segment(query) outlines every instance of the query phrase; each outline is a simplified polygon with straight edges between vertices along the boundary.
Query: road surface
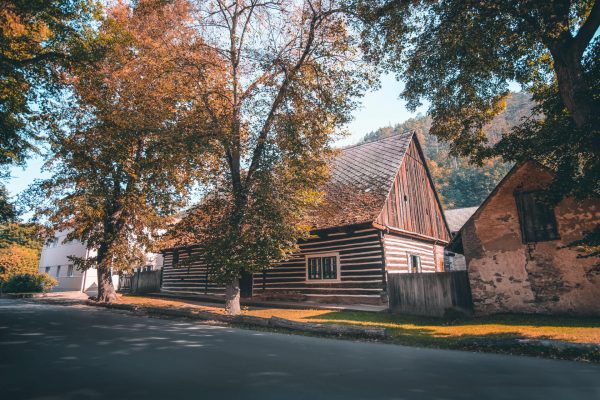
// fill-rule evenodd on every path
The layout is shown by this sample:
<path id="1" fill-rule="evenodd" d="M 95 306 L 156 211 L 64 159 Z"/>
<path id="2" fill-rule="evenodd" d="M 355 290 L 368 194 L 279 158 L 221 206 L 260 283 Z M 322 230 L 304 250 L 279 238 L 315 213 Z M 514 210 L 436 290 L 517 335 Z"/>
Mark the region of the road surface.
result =
<path id="1" fill-rule="evenodd" d="M 47 305 L 19 300 L 0 300 L 0 397 L 4 399 L 167 399 L 399 399 L 528 399 L 587 399 L 600 399 L 600 365 L 522 357 L 415 348 L 386 344 L 356 342 L 210 326 L 199 323 L 134 316 L 91 307 Z"/>

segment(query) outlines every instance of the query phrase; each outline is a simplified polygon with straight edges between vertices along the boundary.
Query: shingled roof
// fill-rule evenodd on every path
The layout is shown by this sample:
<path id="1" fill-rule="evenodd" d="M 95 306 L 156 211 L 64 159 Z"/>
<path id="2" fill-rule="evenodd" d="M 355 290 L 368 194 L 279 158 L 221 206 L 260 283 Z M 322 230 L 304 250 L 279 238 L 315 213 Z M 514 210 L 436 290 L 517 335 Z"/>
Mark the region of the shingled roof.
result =
<path id="1" fill-rule="evenodd" d="M 445 215 L 449 228 L 452 233 L 458 232 L 467 221 L 476 211 L 479 207 L 468 207 L 464 208 L 461 208 L 446 210 Z"/>
<path id="2" fill-rule="evenodd" d="M 330 179 L 324 188 L 325 196 L 324 201 L 311 213 L 310 221 L 317 229 L 321 229 L 374 221 L 381 211 L 406 152 L 413 137 L 414 132 L 406 132 L 374 141 L 353 146 L 343 149 L 333 161 Z"/>

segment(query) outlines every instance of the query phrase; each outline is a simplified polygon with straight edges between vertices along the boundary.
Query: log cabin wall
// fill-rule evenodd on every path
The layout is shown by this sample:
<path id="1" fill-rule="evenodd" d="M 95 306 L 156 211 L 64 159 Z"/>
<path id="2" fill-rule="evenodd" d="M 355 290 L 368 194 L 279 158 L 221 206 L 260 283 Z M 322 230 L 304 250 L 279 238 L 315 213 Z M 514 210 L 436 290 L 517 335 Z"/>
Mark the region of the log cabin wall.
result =
<path id="1" fill-rule="evenodd" d="M 379 231 L 367 225 L 348 231 L 334 232 L 300 243 L 300 252 L 293 255 L 290 260 L 276 265 L 263 273 L 254 274 L 253 296 L 266 299 L 312 301 L 328 303 L 344 303 L 381 304 L 385 302 L 385 291 L 384 268 L 381 235 Z M 307 279 L 307 257 L 319 255 L 339 254 L 339 278 L 338 282 L 312 281 Z"/>
<path id="2" fill-rule="evenodd" d="M 444 272 L 444 246 L 433 242 L 404 237 L 393 233 L 385 233 L 383 236 L 386 272 L 391 273 L 409 273 L 410 255 L 420 256 L 421 272 Z"/>
<path id="3" fill-rule="evenodd" d="M 216 284 L 208 278 L 208 270 L 205 262 L 201 255 L 201 248 L 197 246 L 182 248 L 164 250 L 163 277 L 161 291 L 167 293 L 193 295 L 224 295 L 225 286 Z M 174 255 L 178 259 L 176 265 L 173 265 Z"/>
<path id="4" fill-rule="evenodd" d="M 412 139 L 394 181 L 392 187 L 381 212 L 375 222 L 379 224 L 430 237 L 447 242 L 450 238 L 443 216 L 442 210 L 436 196 L 435 189 L 426 169 L 424 157 L 416 139 Z"/>
<path id="5" fill-rule="evenodd" d="M 253 298 L 269 300 L 281 300 L 310 301 L 329 303 L 340 303 L 383 304 L 385 300 L 384 266 L 381 235 L 380 231 L 365 224 L 351 229 L 325 233 L 321 232 L 314 238 L 299 243 L 301 251 L 285 262 L 276 264 L 264 273 L 256 273 L 253 277 Z M 201 248 L 197 246 L 186 248 L 164 250 L 163 282 L 161 291 L 174 294 L 223 296 L 225 287 L 211 282 L 206 265 L 201 256 Z M 336 255 L 338 262 L 337 281 L 328 281 L 308 280 L 307 275 L 307 257 L 317 255 Z M 173 266 L 174 254 L 178 254 L 177 266 Z M 187 262 L 190 257 L 194 257 L 193 261 Z"/>

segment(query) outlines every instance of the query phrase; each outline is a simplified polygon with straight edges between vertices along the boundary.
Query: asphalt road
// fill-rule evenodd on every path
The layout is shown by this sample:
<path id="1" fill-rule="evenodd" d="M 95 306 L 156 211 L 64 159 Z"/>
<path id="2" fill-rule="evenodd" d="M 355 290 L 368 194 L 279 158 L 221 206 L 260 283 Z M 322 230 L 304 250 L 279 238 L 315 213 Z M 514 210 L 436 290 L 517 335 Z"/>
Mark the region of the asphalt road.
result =
<path id="1" fill-rule="evenodd" d="M 140 317 L 83 306 L 58 306 L 28 303 L 20 300 L 0 300 L 0 398 L 5 399 L 268 399 L 509 399 L 587 399 L 600 399 L 600 366 L 580 363 L 498 355 L 413 348 L 386 344 L 355 342 L 210 326 L 198 323 Z"/>

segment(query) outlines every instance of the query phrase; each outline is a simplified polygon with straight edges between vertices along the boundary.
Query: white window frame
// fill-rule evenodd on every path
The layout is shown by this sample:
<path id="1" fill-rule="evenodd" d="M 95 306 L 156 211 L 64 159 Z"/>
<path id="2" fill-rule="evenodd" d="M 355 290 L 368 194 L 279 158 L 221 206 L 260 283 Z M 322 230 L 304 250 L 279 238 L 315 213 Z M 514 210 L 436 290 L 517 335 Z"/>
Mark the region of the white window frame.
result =
<path id="1" fill-rule="evenodd" d="M 309 254 L 305 255 L 305 279 L 306 283 L 313 284 L 325 283 L 330 282 L 341 282 L 341 272 L 340 257 L 339 252 L 326 252 L 328 253 L 323 253 Z M 336 257 L 336 279 L 309 279 L 309 258 L 321 258 L 323 257 Z"/>
<path id="2" fill-rule="evenodd" d="M 422 257 L 421 255 L 407 252 L 407 259 L 408 273 L 423 273 L 422 264 Z M 412 272 L 412 256 L 420 258 L 419 259 L 419 268 L 416 272 Z"/>

